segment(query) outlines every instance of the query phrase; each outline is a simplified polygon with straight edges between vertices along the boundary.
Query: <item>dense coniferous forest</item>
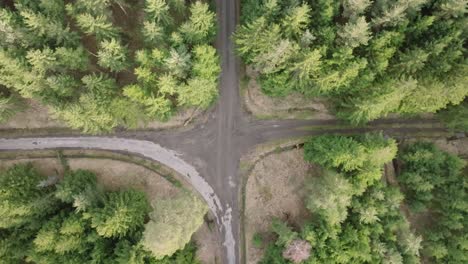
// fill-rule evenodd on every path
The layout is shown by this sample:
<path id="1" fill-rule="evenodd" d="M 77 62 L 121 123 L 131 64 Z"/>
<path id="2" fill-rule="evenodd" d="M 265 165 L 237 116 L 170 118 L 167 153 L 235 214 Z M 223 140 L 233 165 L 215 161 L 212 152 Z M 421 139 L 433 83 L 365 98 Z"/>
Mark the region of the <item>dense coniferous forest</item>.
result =
<path id="1" fill-rule="evenodd" d="M 423 260 L 433 263 L 466 263 L 468 259 L 466 244 L 467 227 L 466 222 L 468 211 L 466 203 L 467 188 L 465 163 L 456 156 L 443 152 L 430 143 L 419 142 L 405 146 L 398 155 L 396 142 L 375 134 L 349 137 L 343 136 L 319 136 L 310 139 L 304 146 L 304 159 L 321 165 L 324 171 L 321 176 L 309 178 L 305 206 L 312 213 L 312 217 L 301 227 L 291 227 L 286 223 L 277 219 L 273 220 L 271 228 L 276 237 L 273 243 L 265 245 L 266 249 L 262 264 L 283 263 L 375 263 L 398 264 L 419 263 Z M 384 164 L 392 161 L 396 157 L 402 165 L 401 171 L 397 176 L 400 187 L 388 184 L 386 178 L 382 179 Z M 414 221 L 409 223 L 404 208 L 407 204 L 411 208 Z M 262 239 L 257 237 L 257 245 L 262 245 Z"/>
<path id="2" fill-rule="evenodd" d="M 402 163 L 402 172 L 398 178 L 405 193 L 406 201 L 414 213 L 426 214 L 430 220 L 423 228 L 423 234 L 425 238 L 423 242 L 423 252 L 436 263 L 468 263 L 468 249 L 466 245 L 468 230 L 467 220 L 468 214 L 467 196 L 468 186 L 468 168 L 464 167 L 467 163 L 458 157 L 442 151 L 432 144 L 424 142 L 418 142 L 404 148 L 398 156 Z"/>
<path id="3" fill-rule="evenodd" d="M 208 208 L 199 200 L 194 198 L 189 201 L 180 199 L 176 205 L 171 201 L 158 201 L 159 206 L 153 210 L 144 192 L 133 190 L 107 191 L 97 183 L 96 175 L 89 171 L 81 170 L 66 170 L 63 180 L 59 180 L 58 177 L 46 177 L 40 173 L 30 164 L 19 164 L 0 172 L 0 262 L 5 264 L 28 263 L 46 264 L 57 263 L 70 263 L 165 264 L 200 264 L 195 255 L 196 249 L 194 244 L 188 243 L 193 233 L 201 224 Z M 181 215 L 176 207 L 185 208 L 185 212 L 192 217 L 176 220 Z M 158 236 L 162 227 L 166 232 L 162 238 Z M 166 222 L 167 217 L 174 217 L 171 223 Z"/>
<path id="4" fill-rule="evenodd" d="M 282 97 L 294 91 L 310 96 L 328 97 L 334 104 L 337 116 L 357 124 L 383 117 L 391 113 L 410 115 L 437 111 L 451 105 L 459 105 L 468 94 L 468 68 L 466 63 L 467 5 L 466 0 L 406 0 L 402 1 L 384 0 L 332 0 L 243 0 L 241 25 L 234 36 L 238 53 L 244 61 L 260 74 L 258 80 L 263 91 L 268 95 Z"/>
<path id="5" fill-rule="evenodd" d="M 16 0 L 0 2 L 0 119 L 6 119 L 20 107 L 20 98 L 34 98 L 51 107 L 55 116 L 65 121 L 70 127 L 82 129 L 86 132 L 95 133 L 112 130 L 115 126 L 135 127 L 140 120 L 168 120 L 177 109 L 184 107 L 207 108 L 217 97 L 217 81 L 220 70 L 218 54 L 211 44 L 216 33 L 215 14 L 207 1 L 153 0 L 78 0 L 74 1 L 56 0 Z"/>

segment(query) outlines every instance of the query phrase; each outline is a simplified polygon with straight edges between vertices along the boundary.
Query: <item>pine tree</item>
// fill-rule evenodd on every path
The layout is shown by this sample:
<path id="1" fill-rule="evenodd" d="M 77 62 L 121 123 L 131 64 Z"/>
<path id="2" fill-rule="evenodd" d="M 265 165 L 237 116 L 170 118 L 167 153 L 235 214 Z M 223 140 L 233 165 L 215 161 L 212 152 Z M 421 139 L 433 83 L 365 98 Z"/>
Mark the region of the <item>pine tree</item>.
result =
<path id="1" fill-rule="evenodd" d="M 144 21 L 143 28 L 143 34 L 145 38 L 145 41 L 149 43 L 156 43 L 159 41 L 163 40 L 164 34 L 163 28 L 156 23 L 157 22 L 149 21 Z"/>
<path id="2" fill-rule="evenodd" d="M 216 81 L 221 71 L 219 64 L 219 58 L 216 53 L 216 49 L 210 46 L 206 45 L 200 45 L 195 47 L 193 51 L 194 57 L 193 65 L 192 70 L 194 76 L 209 80 Z"/>
<path id="3" fill-rule="evenodd" d="M 62 43 L 68 43 L 73 44 L 77 42 L 78 36 L 74 33 L 70 32 L 69 28 L 64 26 L 60 20 L 54 19 L 46 16 L 40 13 L 36 13 L 31 10 L 27 9 L 22 9 L 20 13 L 26 26 L 31 34 L 34 34 L 40 38 L 44 37 L 51 40 L 56 40 L 57 44 Z"/>
<path id="4" fill-rule="evenodd" d="M 129 235 L 136 231 L 144 225 L 145 218 L 149 212 L 150 206 L 144 193 L 132 190 L 127 191 L 113 192 L 108 194 L 103 208 L 96 208 L 90 211 L 89 215 L 92 222 L 92 227 L 96 229 L 97 233 L 101 236 L 109 238 L 111 237 L 120 238 Z"/>
<path id="5" fill-rule="evenodd" d="M 25 39 L 27 35 L 24 29 L 22 29 L 18 22 L 17 14 L 6 9 L 0 8 L 0 45 L 5 46 L 17 44 L 24 44 Z"/>
<path id="6" fill-rule="evenodd" d="M 96 175 L 90 171 L 78 170 L 68 172 L 64 175 L 64 179 L 57 185 L 55 193 L 55 197 L 66 203 L 73 203 L 74 201 L 79 195 L 84 194 L 87 189 L 97 192 L 96 186 L 97 182 Z"/>
<path id="7" fill-rule="evenodd" d="M 278 238 L 275 243 L 278 246 L 285 246 L 289 244 L 294 241 L 298 237 L 298 233 L 291 230 L 291 228 L 285 223 L 279 219 L 275 218 L 273 220 L 271 224 L 271 228 L 274 233 L 278 236 Z"/>
<path id="8" fill-rule="evenodd" d="M 51 49 L 46 47 L 42 50 L 28 50 L 26 57 L 28 61 L 32 66 L 34 70 L 40 74 L 44 74 L 49 71 L 53 71 L 57 69 L 58 66 L 57 59 L 54 53 Z"/>
<path id="9" fill-rule="evenodd" d="M 362 16 L 355 19 L 355 21 L 351 21 L 347 23 L 339 30 L 338 34 L 341 38 L 343 43 L 348 46 L 352 48 L 357 47 L 361 45 L 367 45 L 370 38 L 370 31 L 369 24 L 366 22 L 365 17 Z"/>
<path id="10" fill-rule="evenodd" d="M 119 124 L 111 112 L 113 110 L 108 108 L 108 104 L 103 104 L 103 102 L 95 99 L 94 95 L 86 94 L 87 93 L 81 95 L 77 103 L 73 103 L 58 107 L 53 108 L 53 115 L 57 118 L 64 120 L 71 128 L 83 130 L 84 133 L 96 134 L 104 132 L 109 132 Z"/>
<path id="11" fill-rule="evenodd" d="M 146 112 L 149 117 L 164 121 L 168 120 L 169 118 L 172 114 L 173 110 L 173 106 L 172 102 L 164 97 L 160 96 L 161 97 L 155 97 L 147 98 L 144 102 L 145 107 L 146 105 Z"/>
<path id="12" fill-rule="evenodd" d="M 80 86 L 80 82 L 70 75 L 64 74 L 59 74 L 55 75 L 48 76 L 46 80 L 48 89 L 41 91 L 40 94 L 43 101 L 49 103 L 53 105 L 59 105 L 63 103 L 63 101 L 67 100 L 73 97 L 77 92 Z"/>
<path id="13" fill-rule="evenodd" d="M 371 5 L 371 1 L 369 0 L 344 0 L 342 6 L 343 4 L 343 16 L 353 19 L 364 13 L 367 8 Z"/>
<path id="14" fill-rule="evenodd" d="M 218 96 L 218 90 L 217 85 L 214 81 L 198 78 L 193 78 L 188 81 L 186 85 L 180 87 L 178 91 L 179 96 L 178 99 L 180 105 L 186 106 L 190 106 L 199 107 L 203 109 L 208 108 L 211 104 Z"/>
<path id="15" fill-rule="evenodd" d="M 146 14 L 151 20 L 155 21 L 159 24 L 166 25 L 166 26 L 172 24 L 172 18 L 170 15 L 169 11 L 169 7 L 165 0 L 146 0 L 145 3 L 145 10 Z"/>
<path id="16" fill-rule="evenodd" d="M 55 50 L 54 54 L 57 59 L 57 63 L 60 64 L 61 69 L 78 70 L 82 71 L 86 70 L 89 64 L 88 56 L 86 52 L 83 47 L 79 46 L 78 48 L 72 48 L 60 47 Z"/>
<path id="17" fill-rule="evenodd" d="M 105 40 L 100 43 L 100 48 L 97 55 L 98 57 L 98 64 L 104 68 L 108 68 L 112 71 L 117 72 L 124 70 L 128 65 L 127 58 L 127 48 L 121 45 L 120 42 L 113 38 L 110 40 Z"/>
<path id="18" fill-rule="evenodd" d="M 12 167 L 0 174 L 0 216 L 0 228 L 7 228 L 20 227 L 26 224 L 35 225 L 39 223 L 42 217 L 55 210 L 55 200 L 49 196 L 50 190 L 38 187 L 39 183 L 42 179 L 41 175 L 33 168 L 31 164 L 21 164 Z"/>
<path id="19" fill-rule="evenodd" d="M 85 12 L 84 14 L 80 14 L 76 16 L 77 24 L 86 34 L 90 35 L 94 34 L 99 40 L 116 38 L 118 35 L 118 30 L 113 26 L 111 22 L 109 22 L 107 17 L 103 15 L 94 16 Z"/>
<path id="20" fill-rule="evenodd" d="M 158 84 L 159 90 L 158 88 L 158 93 L 164 96 L 173 96 L 177 91 L 178 84 L 176 79 L 171 75 L 167 74 L 166 74 L 158 78 Z"/>
<path id="21" fill-rule="evenodd" d="M 213 37 L 215 33 L 215 21 L 216 17 L 215 13 L 209 10 L 209 4 L 198 1 L 190 5 L 190 12 L 191 14 L 188 21 L 183 24 L 180 29 L 181 32 L 189 43 L 200 44 L 209 42 Z"/>
<path id="22" fill-rule="evenodd" d="M 170 73 L 175 76 L 182 79 L 187 77 L 189 70 L 190 72 L 191 64 L 191 57 L 190 53 L 189 53 L 184 50 L 178 50 L 172 49 L 170 53 L 170 55 L 165 61 L 165 66 Z"/>
<path id="23" fill-rule="evenodd" d="M 253 62 L 257 70 L 265 74 L 270 74 L 278 72 L 286 69 L 290 64 L 291 59 L 299 52 L 299 47 L 296 43 L 286 39 L 280 41 L 277 46 L 262 54 L 260 54 L 254 58 Z"/>
<path id="24" fill-rule="evenodd" d="M 314 179 L 310 182 L 309 187 L 310 194 L 307 200 L 307 207 L 310 211 L 319 215 L 331 226 L 337 225 L 345 220 L 347 216 L 347 210 L 351 203 L 351 198 L 353 194 L 352 185 L 341 175 L 337 173 L 329 171 L 326 171 L 323 176 Z"/>
<path id="25" fill-rule="evenodd" d="M 310 22 L 310 9 L 309 5 L 304 3 L 300 6 L 295 7 L 290 9 L 287 14 L 282 21 L 282 25 L 286 34 L 289 36 L 299 36 L 307 27 Z"/>

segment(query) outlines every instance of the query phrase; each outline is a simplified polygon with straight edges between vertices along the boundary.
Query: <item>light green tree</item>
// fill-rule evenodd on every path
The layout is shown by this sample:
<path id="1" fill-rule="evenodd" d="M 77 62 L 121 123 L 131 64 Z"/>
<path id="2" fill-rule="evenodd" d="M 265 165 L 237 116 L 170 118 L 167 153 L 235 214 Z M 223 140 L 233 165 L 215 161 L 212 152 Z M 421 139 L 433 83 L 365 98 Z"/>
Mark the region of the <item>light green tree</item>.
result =
<path id="1" fill-rule="evenodd" d="M 199 107 L 205 109 L 210 106 L 213 101 L 218 97 L 218 92 L 217 83 L 210 80 L 198 78 L 193 78 L 188 81 L 187 85 L 179 86 L 178 93 L 179 95 L 178 100 L 179 104 L 185 106 L 190 106 Z"/>
<path id="2" fill-rule="evenodd" d="M 192 43 L 204 43 L 209 42 L 214 35 L 216 30 L 215 25 L 215 21 L 216 17 L 215 13 L 209 10 L 209 6 L 207 3 L 203 3 L 199 1 L 194 2 L 196 3 L 191 4 L 190 9 L 190 13 L 189 21 L 185 22 L 180 28 L 180 30 L 184 36 L 186 40 Z"/>
<path id="3" fill-rule="evenodd" d="M 169 12 L 169 6 L 166 2 L 166 0 L 146 0 L 145 3 L 145 11 L 147 15 L 151 20 L 155 21 L 159 24 L 165 25 L 169 25 L 171 24 L 173 19 L 172 18 Z"/>
<path id="4" fill-rule="evenodd" d="M 176 197 L 171 199 L 156 200 L 153 204 L 154 211 L 150 215 L 151 220 L 145 225 L 145 230 L 143 236 L 142 244 L 146 249 L 151 251 L 158 259 L 171 255 L 178 250 L 183 248 L 190 240 L 193 234 L 203 223 L 203 218 L 207 211 L 207 207 L 203 201 L 189 193 L 183 193 Z"/>
<path id="5" fill-rule="evenodd" d="M 105 15 L 100 15 L 94 16 L 88 13 L 85 13 L 76 15 L 77 24 L 86 34 L 90 35 L 94 34 L 98 39 L 103 40 L 101 39 L 116 38 L 118 35 L 118 31 L 108 19 Z"/>
<path id="6" fill-rule="evenodd" d="M 143 26 L 143 34 L 145 38 L 145 41 L 149 43 L 155 43 L 162 40 L 164 37 L 164 29 L 159 25 L 155 22 L 151 21 L 144 21 Z"/>
<path id="7" fill-rule="evenodd" d="M 290 36 L 297 36 L 301 35 L 307 27 L 310 22 L 310 6 L 305 3 L 301 5 L 290 9 L 284 18 L 281 23 L 284 29 L 285 33 Z"/>
<path id="8" fill-rule="evenodd" d="M 219 64 L 219 57 L 216 53 L 216 49 L 210 46 L 206 45 L 200 45 L 195 47 L 193 51 L 194 57 L 192 69 L 194 76 L 209 80 L 216 82 L 221 71 Z"/>
<path id="9" fill-rule="evenodd" d="M 371 34 L 369 25 L 366 21 L 364 16 L 357 17 L 355 21 L 351 21 L 347 23 L 342 27 L 340 29 L 338 33 L 340 37 L 342 42 L 346 45 L 352 48 L 357 47 L 361 45 L 367 45 L 370 38 L 371 38 Z"/>
<path id="10" fill-rule="evenodd" d="M 98 59 L 98 64 L 105 68 L 109 68 L 111 71 L 118 72 L 123 70 L 128 66 L 127 57 L 128 52 L 126 47 L 125 47 L 118 41 L 114 38 L 113 38 L 109 40 L 103 40 L 100 44 L 100 48 L 97 53 Z"/>
<path id="11" fill-rule="evenodd" d="M 321 177 L 315 177 L 311 178 L 311 182 L 309 184 L 309 196 L 307 197 L 306 206 L 310 211 L 319 215 L 331 226 L 339 224 L 345 220 L 347 216 L 347 210 L 351 203 L 351 196 L 354 194 L 352 184 L 347 181 L 343 176 L 338 173 L 330 171 L 326 171 Z"/>

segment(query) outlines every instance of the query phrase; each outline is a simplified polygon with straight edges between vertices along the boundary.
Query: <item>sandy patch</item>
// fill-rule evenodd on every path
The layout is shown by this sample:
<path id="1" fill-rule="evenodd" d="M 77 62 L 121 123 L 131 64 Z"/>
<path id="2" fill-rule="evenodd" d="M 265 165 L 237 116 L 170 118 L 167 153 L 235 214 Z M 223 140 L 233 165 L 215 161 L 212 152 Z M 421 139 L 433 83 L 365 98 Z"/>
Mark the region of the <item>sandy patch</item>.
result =
<path id="1" fill-rule="evenodd" d="M 263 255 L 263 248 L 257 248 L 253 246 L 252 238 L 255 233 L 260 233 L 266 240 L 271 239 L 271 220 L 276 217 L 288 221 L 288 223 L 296 227 L 301 226 L 310 216 L 305 206 L 304 201 L 305 190 L 304 183 L 307 178 L 311 177 L 319 171 L 319 168 L 303 160 L 303 149 L 294 149 L 278 153 L 272 154 L 259 161 L 255 166 L 246 183 L 245 221 L 246 259 L 248 264 L 257 263 Z"/>
<path id="2" fill-rule="evenodd" d="M 320 98 L 308 98 L 301 94 L 296 92 L 282 98 L 277 98 L 268 96 L 263 93 L 257 81 L 258 73 L 254 71 L 251 67 L 247 67 L 246 74 L 249 79 L 243 92 L 244 104 L 248 111 L 258 118 L 263 118 L 267 119 L 272 118 L 295 119 L 321 119 L 323 120 L 334 119 L 333 115 L 331 115 L 327 108 L 327 104 L 325 100 Z"/>

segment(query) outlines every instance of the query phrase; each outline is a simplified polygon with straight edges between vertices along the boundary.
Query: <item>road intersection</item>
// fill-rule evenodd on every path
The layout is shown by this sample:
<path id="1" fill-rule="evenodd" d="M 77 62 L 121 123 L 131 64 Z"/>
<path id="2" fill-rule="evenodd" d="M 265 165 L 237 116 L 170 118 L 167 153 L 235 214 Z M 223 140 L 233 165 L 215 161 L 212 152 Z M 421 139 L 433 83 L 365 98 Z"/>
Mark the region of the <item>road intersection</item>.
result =
<path id="1" fill-rule="evenodd" d="M 69 148 L 100 149 L 114 151 L 122 151 L 143 156 L 172 168 L 186 178 L 207 202 L 216 219 L 224 246 L 222 263 L 235 264 L 240 263 L 240 199 L 239 186 L 240 182 L 238 169 L 240 157 L 255 145 L 286 138 L 331 133 L 361 133 L 367 131 L 383 131 L 387 134 L 411 134 L 431 131 L 436 132 L 445 130 L 436 121 L 431 119 L 413 120 L 390 119 L 373 122 L 364 128 L 342 127 L 339 121 L 331 120 L 256 120 L 242 109 L 239 91 L 239 62 L 235 54 L 231 37 L 238 23 L 239 0 L 217 0 L 217 9 L 219 21 L 219 32 L 216 44 L 221 58 L 220 94 L 217 105 L 207 114 L 208 118 L 188 128 L 156 131 L 124 131 L 102 136 L 77 136 L 63 135 L 59 137 L 37 137 L 0 139 L 0 150 L 20 150 Z"/>

